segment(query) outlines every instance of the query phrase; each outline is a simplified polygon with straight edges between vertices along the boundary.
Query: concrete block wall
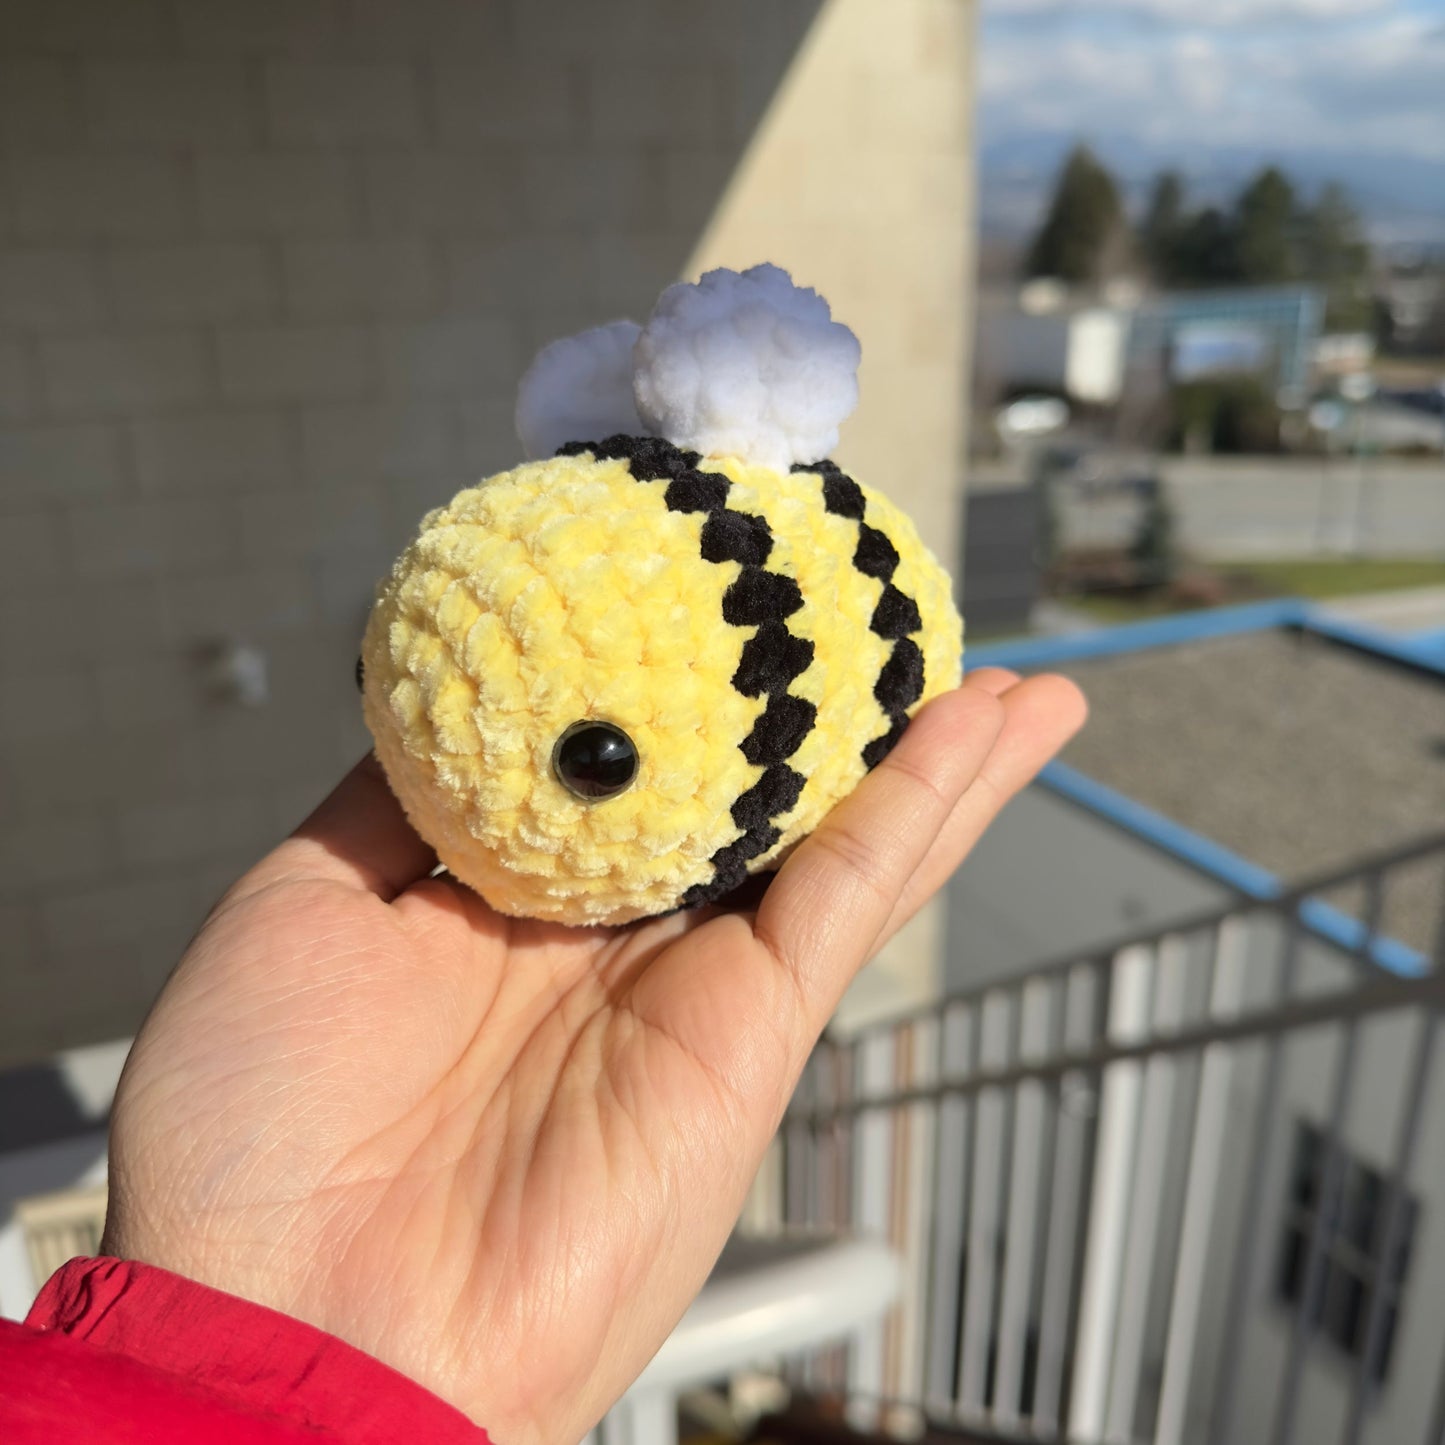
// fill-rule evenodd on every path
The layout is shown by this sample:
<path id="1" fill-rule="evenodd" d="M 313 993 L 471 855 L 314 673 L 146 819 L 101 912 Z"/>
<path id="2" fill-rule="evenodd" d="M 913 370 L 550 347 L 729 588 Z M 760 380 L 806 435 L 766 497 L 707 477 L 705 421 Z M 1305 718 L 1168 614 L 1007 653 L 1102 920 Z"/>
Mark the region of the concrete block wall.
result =
<path id="1" fill-rule="evenodd" d="M 162 0 L 0 0 L 0 988 L 0 1064 L 133 1030 L 206 908 L 241 869 L 286 831 L 366 747 L 351 674 L 372 585 L 425 510 L 468 481 L 519 459 L 510 424 L 514 384 L 538 344 L 616 314 L 644 315 L 661 287 L 688 269 L 727 188 L 766 134 L 763 120 L 822 13 L 844 7 L 881 36 L 966 0 Z M 205 684 L 204 659 L 227 640 L 260 647 L 269 661 L 270 702 L 254 710 L 216 700 Z M 755 230 L 730 264 L 777 258 L 811 281 L 818 273 L 775 197 L 778 233 Z M 827 135 L 786 139 L 792 164 L 825 188 L 848 184 Z M 841 230 L 810 243 L 821 254 L 868 260 Z M 959 188 L 966 187 L 965 134 L 948 121 Z M 907 96 L 902 128 L 938 124 Z"/>

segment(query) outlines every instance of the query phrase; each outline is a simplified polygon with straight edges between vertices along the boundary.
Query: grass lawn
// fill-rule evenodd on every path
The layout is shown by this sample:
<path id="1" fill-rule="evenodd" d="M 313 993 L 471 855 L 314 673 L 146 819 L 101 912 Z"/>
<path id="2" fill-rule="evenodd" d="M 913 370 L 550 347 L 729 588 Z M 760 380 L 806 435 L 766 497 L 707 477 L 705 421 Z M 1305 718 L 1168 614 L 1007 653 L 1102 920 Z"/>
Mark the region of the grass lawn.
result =
<path id="1" fill-rule="evenodd" d="M 1445 562 L 1425 559 L 1312 559 L 1304 560 L 1269 560 L 1219 565 L 1210 570 L 1225 586 L 1227 604 L 1287 596 L 1326 599 L 1373 592 L 1445 585 Z M 1067 599 L 1067 605 L 1105 623 L 1134 621 L 1186 610 L 1186 605 L 1164 592 L 1148 594 L 1103 594 Z"/>
<path id="2" fill-rule="evenodd" d="M 1274 561 L 1232 565 L 1219 569 L 1227 574 L 1253 580 L 1266 589 L 1269 596 L 1297 595 L 1320 599 L 1372 592 L 1445 585 L 1445 560 L 1413 559 L 1313 559 L 1293 561 Z"/>

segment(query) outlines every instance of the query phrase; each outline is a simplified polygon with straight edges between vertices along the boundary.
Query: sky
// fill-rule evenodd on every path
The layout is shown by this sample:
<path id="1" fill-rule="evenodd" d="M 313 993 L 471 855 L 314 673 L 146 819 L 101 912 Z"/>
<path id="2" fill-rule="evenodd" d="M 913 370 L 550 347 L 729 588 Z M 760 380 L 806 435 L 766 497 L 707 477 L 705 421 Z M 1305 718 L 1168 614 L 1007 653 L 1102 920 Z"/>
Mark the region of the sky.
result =
<path id="1" fill-rule="evenodd" d="M 978 77 L 984 147 L 1055 131 L 1140 144 L 1154 151 L 1192 153 L 1215 146 L 1273 150 L 1285 159 L 1296 153 L 1343 153 L 1425 163 L 1438 177 L 1445 206 L 1445 0 L 984 0 Z"/>

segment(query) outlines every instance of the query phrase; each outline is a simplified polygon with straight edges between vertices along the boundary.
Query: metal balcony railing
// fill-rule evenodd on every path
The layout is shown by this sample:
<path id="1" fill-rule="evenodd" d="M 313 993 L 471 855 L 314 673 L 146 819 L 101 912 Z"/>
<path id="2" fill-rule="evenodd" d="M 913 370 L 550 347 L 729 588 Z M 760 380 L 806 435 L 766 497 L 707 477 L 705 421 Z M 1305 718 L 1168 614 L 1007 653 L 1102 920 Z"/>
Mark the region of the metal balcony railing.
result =
<path id="1" fill-rule="evenodd" d="M 1266 905 L 1248 901 L 1088 957 L 1068 958 L 845 1040 L 824 1040 L 811 1061 L 750 1204 L 751 1228 L 815 1228 L 888 1238 L 906 1265 L 903 1297 L 886 1322 L 860 1342 L 784 1361 L 779 1369 L 795 1392 L 825 1408 L 842 1401 L 852 1424 L 894 1432 L 955 1431 L 971 1440 L 1200 1445 L 1441 1445 L 1445 1440 L 1445 1071 L 1437 1044 L 1445 987 L 1445 833 L 1298 886 Z"/>

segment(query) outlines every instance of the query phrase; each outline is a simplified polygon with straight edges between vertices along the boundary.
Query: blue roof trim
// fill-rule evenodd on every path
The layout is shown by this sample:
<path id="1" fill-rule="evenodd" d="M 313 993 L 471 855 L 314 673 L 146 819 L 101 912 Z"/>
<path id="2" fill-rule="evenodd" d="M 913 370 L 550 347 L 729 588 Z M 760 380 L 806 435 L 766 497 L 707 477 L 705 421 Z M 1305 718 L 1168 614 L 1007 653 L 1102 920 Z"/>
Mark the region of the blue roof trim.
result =
<path id="1" fill-rule="evenodd" d="M 1366 937 L 1366 928 L 1361 920 L 1344 913 L 1318 898 L 1308 898 L 1300 902 L 1299 915 L 1306 929 L 1356 955 L 1362 952 Z M 1429 974 L 1431 966 L 1425 955 L 1392 937 L 1380 934 L 1369 948 L 1369 960 L 1388 973 L 1407 978 L 1418 978 Z"/>
<path id="2" fill-rule="evenodd" d="M 1120 654 L 1273 627 L 1313 624 L 1308 604 L 1295 597 L 1237 606 L 1182 613 L 1136 623 L 1092 629 L 1083 632 L 1028 638 L 964 648 L 965 670 L 997 665 L 1021 671 L 1047 668 L 1060 663 Z"/>
<path id="3" fill-rule="evenodd" d="M 1445 649 L 1441 645 L 1442 635 L 1428 633 L 1398 635 L 1329 615 L 1314 607 L 1307 607 L 1301 621 L 1307 629 L 1337 642 L 1419 669 L 1445 677 Z"/>
<path id="4" fill-rule="evenodd" d="M 1174 615 L 1147 621 L 1068 634 L 1024 639 L 965 649 L 965 671 L 996 665 L 1027 673 L 1068 662 L 1127 653 L 1270 628 L 1297 627 L 1368 653 L 1445 677 L 1445 653 L 1439 634 L 1401 637 L 1331 616 L 1304 599 L 1293 597 Z M 1040 783 L 1250 899 L 1271 903 L 1284 892 L 1279 878 L 1228 849 L 1062 763 L 1053 762 L 1039 776 Z M 1415 978 L 1430 969 L 1427 957 L 1397 940 L 1381 935 L 1366 947 L 1364 924 L 1320 899 L 1306 899 L 1299 907 L 1300 920 L 1311 933 L 1396 975 Z"/>
<path id="5" fill-rule="evenodd" d="M 1418 669 L 1445 677 L 1445 632 L 1401 636 L 1339 618 L 1303 598 L 1291 597 L 1244 605 L 1182 613 L 1136 623 L 1094 628 L 1074 633 L 1016 639 L 964 649 L 965 671 L 991 665 L 1029 672 L 1073 661 L 1127 653 L 1276 627 L 1302 627 L 1318 635 Z"/>
<path id="6" fill-rule="evenodd" d="M 1055 761 L 1045 767 L 1038 780 L 1056 793 L 1104 817 L 1248 897 L 1262 901 L 1274 901 L 1284 890 L 1279 880 L 1269 871 L 1135 800 L 1065 764 Z"/>
<path id="7" fill-rule="evenodd" d="M 1065 764 L 1055 761 L 1046 766 L 1037 780 L 1056 793 L 1100 815 L 1245 896 L 1260 901 L 1273 901 L 1281 895 L 1284 887 L 1273 874 L 1219 844 Z"/>
<path id="8" fill-rule="evenodd" d="M 1053 761 L 1039 774 L 1039 782 L 1055 793 L 1095 813 L 1248 898 L 1260 902 L 1274 902 L 1285 892 L 1277 876 L 1226 848 L 1064 764 Z M 1316 936 L 1351 953 L 1361 954 L 1381 969 L 1401 977 L 1419 977 L 1429 970 L 1428 960 L 1422 954 L 1392 938 L 1378 936 L 1365 952 L 1365 929 L 1363 923 L 1320 899 L 1310 898 L 1300 904 L 1299 915 L 1304 927 Z"/>

